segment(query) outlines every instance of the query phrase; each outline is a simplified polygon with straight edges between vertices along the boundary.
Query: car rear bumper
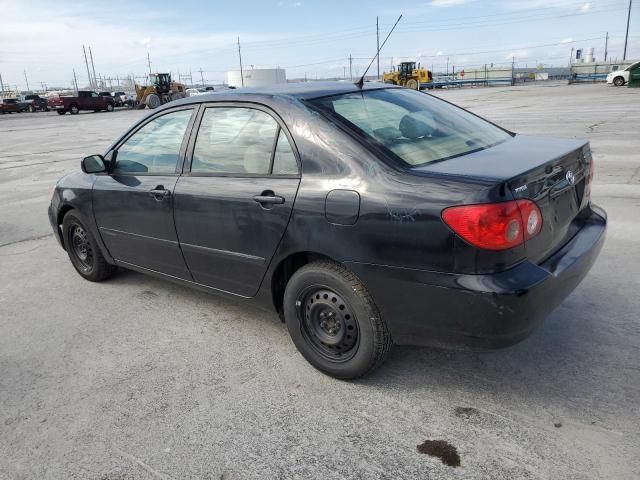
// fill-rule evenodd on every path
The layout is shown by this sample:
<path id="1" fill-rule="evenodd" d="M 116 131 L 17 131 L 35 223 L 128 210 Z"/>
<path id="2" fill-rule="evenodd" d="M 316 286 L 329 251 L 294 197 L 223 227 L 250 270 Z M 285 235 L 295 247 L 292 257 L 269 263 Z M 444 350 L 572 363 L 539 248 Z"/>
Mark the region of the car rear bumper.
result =
<path id="1" fill-rule="evenodd" d="M 592 205 L 591 214 L 584 226 L 566 245 L 540 265 L 524 262 L 509 270 L 495 274 L 481 275 L 455 274 L 349 262 L 344 263 L 364 281 L 387 323 L 395 343 L 400 344 L 440 346 L 457 348 L 492 349 L 509 346 L 526 338 L 544 319 L 547 315 L 563 301 L 584 278 L 597 258 L 604 242 L 606 230 L 606 212 Z"/>

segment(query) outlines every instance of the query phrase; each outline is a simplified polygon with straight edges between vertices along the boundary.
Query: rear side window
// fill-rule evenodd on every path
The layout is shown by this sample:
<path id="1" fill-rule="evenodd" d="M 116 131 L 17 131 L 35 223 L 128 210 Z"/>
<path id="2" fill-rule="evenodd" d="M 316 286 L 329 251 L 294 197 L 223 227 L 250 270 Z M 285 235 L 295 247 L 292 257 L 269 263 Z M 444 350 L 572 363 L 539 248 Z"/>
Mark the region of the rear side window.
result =
<path id="1" fill-rule="evenodd" d="M 273 117 L 262 110 L 240 107 L 210 107 L 205 110 L 198 132 L 193 153 L 191 168 L 191 174 L 206 174 L 267 175 L 271 173 L 278 174 L 298 174 L 297 164 L 288 140 Z"/>
<path id="2" fill-rule="evenodd" d="M 180 154 L 180 151 L 185 132 L 192 114 L 192 109 L 168 113 L 157 117 L 150 121 L 141 128 L 123 144 L 117 150 L 116 162 L 112 174 L 174 174 Z"/>
<path id="3" fill-rule="evenodd" d="M 273 169 L 272 173 L 275 175 L 296 175 L 298 172 L 298 165 L 292 148 L 286 136 L 282 130 L 280 130 L 273 161 Z"/>
<path id="4" fill-rule="evenodd" d="M 510 138 L 510 134 L 496 126 L 459 108 L 420 92 L 406 89 L 382 89 L 353 93 L 318 99 L 312 102 L 320 110 L 344 123 L 387 152 L 392 158 L 409 167 L 417 166 L 443 160 L 486 148 Z"/>

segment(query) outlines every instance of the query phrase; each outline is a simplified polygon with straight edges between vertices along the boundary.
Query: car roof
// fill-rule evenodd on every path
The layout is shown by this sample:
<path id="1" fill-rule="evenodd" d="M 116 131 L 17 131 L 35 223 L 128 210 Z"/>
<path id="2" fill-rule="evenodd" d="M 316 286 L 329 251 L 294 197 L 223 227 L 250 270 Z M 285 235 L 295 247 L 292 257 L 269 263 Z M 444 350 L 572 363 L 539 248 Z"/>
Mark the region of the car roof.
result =
<path id="1" fill-rule="evenodd" d="M 303 100 L 361 91 L 362 90 L 371 90 L 383 88 L 398 88 L 391 85 L 384 84 L 379 82 L 366 82 L 361 89 L 353 83 L 345 81 L 343 82 L 333 81 L 335 82 L 303 82 L 280 84 L 262 87 L 222 90 L 224 91 L 215 91 L 195 97 L 191 101 L 186 103 L 200 103 L 210 101 L 231 100 L 238 100 L 250 96 L 254 98 L 264 96 L 273 96 L 294 97 Z"/>

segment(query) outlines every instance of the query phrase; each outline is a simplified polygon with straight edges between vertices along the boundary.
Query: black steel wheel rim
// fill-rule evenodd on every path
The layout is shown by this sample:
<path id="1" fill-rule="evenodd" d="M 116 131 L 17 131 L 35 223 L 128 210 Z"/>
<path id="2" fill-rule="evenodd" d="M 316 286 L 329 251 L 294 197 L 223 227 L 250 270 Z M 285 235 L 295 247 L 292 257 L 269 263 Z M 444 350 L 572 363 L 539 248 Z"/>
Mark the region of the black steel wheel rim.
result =
<path id="1" fill-rule="evenodd" d="M 78 266 L 83 272 L 88 273 L 92 270 L 94 261 L 94 256 L 92 247 L 88 237 L 87 233 L 81 225 L 73 224 L 69 230 L 69 242 L 71 247 L 71 251 L 75 259 Z"/>
<path id="2" fill-rule="evenodd" d="M 299 295 L 296 304 L 298 308 L 299 318 L 303 335 L 309 344 L 315 351 L 328 360 L 335 362 L 345 362 L 354 357 L 359 345 L 359 331 L 357 319 L 352 309 L 342 296 L 326 286 L 314 286 L 306 289 Z"/>

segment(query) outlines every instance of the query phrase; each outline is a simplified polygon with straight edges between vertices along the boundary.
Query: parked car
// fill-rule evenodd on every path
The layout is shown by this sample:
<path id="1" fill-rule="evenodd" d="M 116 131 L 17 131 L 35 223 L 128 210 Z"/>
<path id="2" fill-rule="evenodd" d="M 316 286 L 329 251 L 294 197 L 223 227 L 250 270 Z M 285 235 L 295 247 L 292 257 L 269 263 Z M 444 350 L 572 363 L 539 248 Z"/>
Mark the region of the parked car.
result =
<path id="1" fill-rule="evenodd" d="M 48 111 L 49 109 L 47 105 L 47 99 L 40 96 L 36 94 L 28 94 L 20 97 L 21 102 L 26 102 L 28 105 L 28 110 L 32 112 L 39 110 Z"/>
<path id="2" fill-rule="evenodd" d="M 35 111 L 35 107 L 33 106 L 33 102 L 29 100 L 24 100 L 24 98 L 20 96 L 16 98 L 16 102 L 18 106 L 20 112 L 33 112 Z"/>
<path id="3" fill-rule="evenodd" d="M 17 100 L 18 99 L 3 99 L 0 105 L 0 109 L 2 114 L 9 113 L 21 113 L 21 108 Z"/>
<path id="4" fill-rule="evenodd" d="M 630 72 L 640 64 L 640 62 L 637 62 L 630 65 L 622 70 L 615 70 L 609 73 L 606 80 L 608 84 L 612 84 L 616 86 L 624 86 L 629 80 Z"/>
<path id="5" fill-rule="evenodd" d="M 197 88 L 188 88 L 190 89 L 186 89 L 185 92 L 187 97 L 191 97 L 200 95 L 203 93 Z"/>
<path id="6" fill-rule="evenodd" d="M 260 90 L 228 91 L 174 101 L 140 120 L 101 155 L 83 158 L 80 171 L 59 180 L 48 211 L 52 228 L 78 273 L 90 282 L 108 279 L 119 266 L 277 310 L 281 315 L 297 348 L 313 366 L 337 378 L 356 378 L 381 365 L 393 343 L 494 349 L 521 341 L 581 282 L 598 256 L 605 237 L 606 213 L 590 201 L 594 165 L 588 141 L 550 139 L 514 134 L 445 101 L 414 90 L 368 83 L 362 89 L 345 82 L 288 84 Z"/>
<path id="7" fill-rule="evenodd" d="M 102 96 L 93 91 L 78 91 L 78 96 L 50 96 L 48 99 L 48 107 L 56 109 L 57 113 L 63 115 L 67 112 L 73 114 L 77 114 L 83 110 L 92 110 L 96 112 L 103 110 L 110 112 L 114 111 L 115 101 L 109 96 Z"/>

